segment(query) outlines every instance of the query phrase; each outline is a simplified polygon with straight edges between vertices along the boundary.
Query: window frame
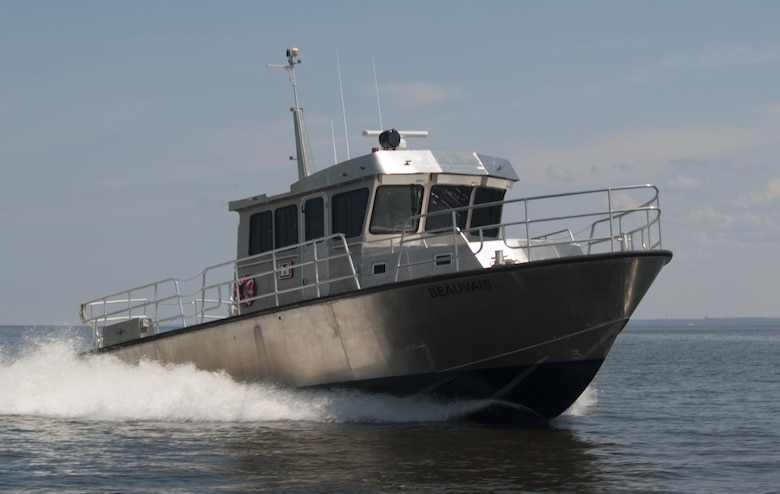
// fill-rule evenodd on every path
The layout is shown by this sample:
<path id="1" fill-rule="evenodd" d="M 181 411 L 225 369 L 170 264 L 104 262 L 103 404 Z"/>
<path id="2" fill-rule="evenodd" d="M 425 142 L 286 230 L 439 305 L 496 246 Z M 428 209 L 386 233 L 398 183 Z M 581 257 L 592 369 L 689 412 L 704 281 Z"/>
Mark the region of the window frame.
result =
<path id="1" fill-rule="evenodd" d="M 369 234 L 388 234 L 411 233 L 416 232 L 419 227 L 419 217 L 414 220 L 411 225 L 404 229 L 406 219 L 412 216 L 420 216 L 422 209 L 423 199 L 425 195 L 425 188 L 419 184 L 399 184 L 395 185 L 383 185 L 376 188 L 374 195 L 371 217 L 369 224 Z M 385 193 L 395 193 L 406 188 L 409 194 L 405 197 L 401 196 L 393 197 Z M 409 211 L 398 210 L 404 206 L 404 200 Z"/>
<path id="2" fill-rule="evenodd" d="M 486 187 L 476 187 L 474 191 L 472 212 L 469 222 L 469 230 L 472 235 L 478 235 L 478 229 L 484 226 L 495 225 L 500 224 L 503 212 L 503 204 L 499 204 L 487 207 L 479 207 L 484 204 L 504 201 L 506 190 Z M 499 227 L 494 228 L 482 229 L 482 236 L 488 238 L 499 238 Z M 491 194 L 489 197 L 479 197 L 486 193 Z"/>
<path id="3" fill-rule="evenodd" d="M 298 221 L 298 207 L 295 203 L 286 206 L 282 206 L 274 210 L 274 248 L 278 249 L 294 245 L 300 242 L 299 238 Z"/>
<path id="4" fill-rule="evenodd" d="M 270 251 L 274 249 L 273 218 L 273 214 L 272 210 L 264 210 L 250 215 L 249 220 L 249 230 L 248 255 L 251 256 Z"/>
<path id="5" fill-rule="evenodd" d="M 342 233 L 347 238 L 351 238 L 359 236 L 363 234 L 368 206 L 368 201 L 371 190 L 367 187 L 363 187 L 333 194 L 330 198 L 331 218 L 331 233 Z"/>
<path id="6" fill-rule="evenodd" d="M 471 205 L 474 187 L 470 185 L 433 184 L 430 188 L 428 202 L 426 210 L 426 220 L 425 231 L 448 230 L 452 228 L 452 221 L 451 216 L 441 212 L 461 208 L 467 208 Z M 460 199 L 467 197 L 467 202 L 453 207 L 446 204 L 439 204 L 439 200 L 445 202 L 445 197 L 441 194 L 434 194 L 436 188 L 447 189 L 451 189 L 457 191 Z M 456 226 L 462 230 L 467 229 L 469 209 L 462 209 L 456 212 Z M 431 210 L 432 204 L 440 209 Z"/>

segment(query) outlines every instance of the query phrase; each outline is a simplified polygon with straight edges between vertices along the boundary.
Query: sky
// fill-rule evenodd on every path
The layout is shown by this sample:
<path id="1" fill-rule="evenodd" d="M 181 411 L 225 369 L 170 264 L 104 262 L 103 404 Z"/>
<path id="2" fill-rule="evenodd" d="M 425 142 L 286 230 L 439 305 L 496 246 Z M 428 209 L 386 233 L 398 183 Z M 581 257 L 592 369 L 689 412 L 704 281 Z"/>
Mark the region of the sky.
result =
<path id="1" fill-rule="evenodd" d="M 509 198 L 611 186 L 653 183 L 661 189 L 663 246 L 675 254 L 637 310 L 635 318 L 780 317 L 777 287 L 780 275 L 780 3 L 775 1 L 406 1 L 137 1 L 129 2 L 0 0 L 0 324 L 78 324 L 79 303 L 167 277 L 190 278 L 207 266 L 234 258 L 238 216 L 228 211 L 228 201 L 263 193 L 282 194 L 297 177 L 291 116 L 292 92 L 286 72 L 265 65 L 286 63 L 285 49 L 298 46 L 301 62 L 295 73 L 317 170 L 329 165 L 338 160 L 365 154 L 375 144 L 360 132 L 382 126 L 430 131 L 428 139 L 409 141 L 410 146 L 442 150 L 474 151 L 510 159 L 520 178 Z M 339 83 L 340 69 L 347 125 L 346 137 Z"/>

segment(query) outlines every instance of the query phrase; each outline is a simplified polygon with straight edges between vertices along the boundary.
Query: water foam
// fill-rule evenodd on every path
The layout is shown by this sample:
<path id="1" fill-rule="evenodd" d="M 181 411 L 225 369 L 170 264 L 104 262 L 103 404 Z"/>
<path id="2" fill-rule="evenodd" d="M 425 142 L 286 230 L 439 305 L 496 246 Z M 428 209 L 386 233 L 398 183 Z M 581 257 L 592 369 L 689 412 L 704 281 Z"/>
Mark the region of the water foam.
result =
<path id="1" fill-rule="evenodd" d="M 295 390 L 269 384 L 237 382 L 225 373 L 197 370 L 194 365 L 167 365 L 146 360 L 139 365 L 129 365 L 109 355 L 80 355 L 79 341 L 65 338 L 44 338 L 28 342 L 22 351 L 10 356 L 6 348 L 0 351 L 0 415 L 26 415 L 56 418 L 113 421 L 195 421 L 250 422 L 289 421 L 380 423 L 444 422 L 464 417 L 491 405 L 490 401 L 442 401 L 420 396 L 403 398 L 342 390 L 334 391 Z M 596 391 L 589 387 L 564 415 L 580 416 L 587 413 L 596 403 Z"/>
<path id="2" fill-rule="evenodd" d="M 198 370 L 192 365 L 165 365 L 155 362 L 144 362 L 134 367 L 108 355 L 79 355 L 73 343 L 66 341 L 41 341 L 13 357 L 0 357 L 0 415 L 27 415 L 57 418 L 117 421 L 140 420 L 183 421 L 304 421 L 327 422 L 377 422 L 388 423 L 446 421 L 466 415 L 484 406 L 483 402 L 443 402 L 423 397 L 402 398 L 345 391 L 315 391 L 293 390 L 267 384 L 239 383 L 223 373 Z"/>
<path id="3" fill-rule="evenodd" d="M 565 416 L 582 416 L 586 415 L 594 408 L 597 403 L 598 390 L 591 385 L 589 385 L 578 398 L 562 415 Z"/>

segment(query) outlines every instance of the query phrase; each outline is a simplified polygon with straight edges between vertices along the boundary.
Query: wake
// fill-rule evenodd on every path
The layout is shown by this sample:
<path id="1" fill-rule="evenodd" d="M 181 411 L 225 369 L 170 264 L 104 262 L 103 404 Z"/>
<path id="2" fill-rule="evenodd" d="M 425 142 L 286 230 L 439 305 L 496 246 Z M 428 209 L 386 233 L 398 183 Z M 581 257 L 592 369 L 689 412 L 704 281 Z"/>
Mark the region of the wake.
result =
<path id="1" fill-rule="evenodd" d="M 386 423 L 442 422 L 462 419 L 491 405 L 489 400 L 443 401 L 421 396 L 403 398 L 350 391 L 296 390 L 270 384 L 237 382 L 225 373 L 198 370 L 192 365 L 169 365 L 147 361 L 131 366 L 110 355 L 79 355 L 80 349 L 73 340 L 50 339 L 31 342 L 18 354 L 9 357 L 0 348 L 0 415 L 36 416 L 63 419 L 114 421 L 171 421 L 250 422 L 304 421 L 313 422 Z M 583 415 L 595 402 L 595 394 L 587 390 L 566 414 Z"/>

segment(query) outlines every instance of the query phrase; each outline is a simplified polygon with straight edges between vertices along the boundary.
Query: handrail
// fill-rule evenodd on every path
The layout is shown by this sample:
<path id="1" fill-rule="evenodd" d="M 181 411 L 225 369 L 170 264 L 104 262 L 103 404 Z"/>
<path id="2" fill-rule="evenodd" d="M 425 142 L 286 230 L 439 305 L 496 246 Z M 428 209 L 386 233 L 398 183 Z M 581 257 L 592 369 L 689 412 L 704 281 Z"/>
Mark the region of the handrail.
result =
<path id="1" fill-rule="evenodd" d="M 155 332 L 160 332 L 162 327 L 172 324 L 171 329 L 241 314 L 242 303 L 248 306 L 257 301 L 271 301 L 270 306 L 277 307 L 282 304 L 280 298 L 286 294 L 300 291 L 313 287 L 318 298 L 323 292 L 323 286 L 345 281 L 350 289 L 361 289 L 358 274 L 344 234 L 340 233 L 292 245 L 240 259 L 225 262 L 207 267 L 195 277 L 183 280 L 174 278 L 168 278 L 111 294 L 102 298 L 83 303 L 80 308 L 80 315 L 83 322 L 91 326 L 96 347 L 102 346 L 103 337 L 102 329 L 108 325 L 137 318 L 148 318 L 152 323 Z M 311 266 L 315 271 L 314 281 L 310 286 L 280 289 L 278 283 L 279 273 L 283 271 L 278 262 L 291 256 L 287 255 L 308 246 L 313 247 L 314 256 L 313 260 L 302 260 L 296 264 L 296 270 Z M 256 279 L 273 279 L 274 289 L 270 292 L 238 300 L 236 287 L 240 276 L 247 273 Z M 321 276 L 324 263 L 343 260 L 346 274 L 338 276 Z M 318 245 L 337 245 L 341 248 L 332 255 L 321 256 L 316 253 Z M 183 295 L 181 285 L 197 279 L 199 283 L 192 293 Z M 270 263 L 272 268 L 257 270 L 256 268 Z"/>
<path id="2" fill-rule="evenodd" d="M 505 243 L 509 239 L 523 239 L 527 260 L 534 260 L 534 247 L 581 243 L 587 246 L 586 254 L 592 254 L 594 246 L 609 243 L 609 251 L 625 250 L 632 243 L 631 238 L 638 234 L 641 238 L 640 246 L 645 249 L 661 249 L 659 190 L 655 185 L 647 185 L 625 186 L 537 196 L 465 206 L 449 210 L 411 216 L 406 219 L 399 241 L 398 258 L 396 265 L 398 269 L 410 267 L 401 263 L 403 252 L 413 242 L 425 243 L 442 234 L 452 234 L 456 262 L 461 257 L 457 251 L 459 243 L 455 239 L 455 235 L 473 235 L 477 237 L 477 242 L 466 240 L 467 243 L 476 244 L 466 255 L 476 254 L 481 251 L 486 240 L 485 231 L 500 229 L 500 237 Z M 506 208 L 513 205 L 521 205 L 523 213 L 520 220 L 480 226 L 461 230 L 456 222 L 458 212 L 472 212 L 476 209 L 498 207 Z M 565 213 L 549 216 L 531 217 L 531 210 L 534 205 L 543 201 L 572 197 L 601 196 L 607 208 Z M 651 197 L 632 206 L 618 209 L 614 207 L 617 193 L 643 191 L 652 190 Z M 427 217 L 450 215 L 451 225 L 436 230 L 407 233 L 415 222 L 422 225 L 427 224 Z M 582 221 L 579 229 L 569 226 L 531 235 L 531 231 L 541 230 L 540 226 L 545 224 L 554 225 L 563 222 Z M 642 213 L 646 216 L 639 226 L 626 229 L 624 223 Z M 561 241 L 552 241 L 548 238 L 563 233 L 568 237 Z M 596 231 L 605 226 L 609 233 L 599 235 Z M 589 230 L 589 235 L 577 236 L 574 232 L 583 232 Z M 521 230 L 521 235 L 513 234 L 511 230 Z M 658 240 L 652 241 L 652 233 L 657 234 Z"/>

